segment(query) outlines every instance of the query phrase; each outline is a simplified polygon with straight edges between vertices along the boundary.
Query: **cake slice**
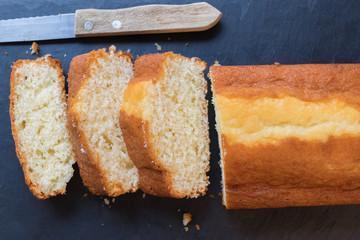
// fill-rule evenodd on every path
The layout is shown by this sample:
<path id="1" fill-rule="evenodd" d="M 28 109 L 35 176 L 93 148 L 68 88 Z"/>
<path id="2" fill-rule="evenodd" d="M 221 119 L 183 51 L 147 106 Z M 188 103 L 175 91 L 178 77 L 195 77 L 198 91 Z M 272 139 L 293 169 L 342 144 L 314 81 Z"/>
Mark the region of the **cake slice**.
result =
<path id="1" fill-rule="evenodd" d="M 133 76 L 133 69 L 132 56 L 119 50 L 117 53 L 115 47 L 111 46 L 108 52 L 104 49 L 77 56 L 71 61 L 69 73 L 69 90 L 68 107 L 69 121 L 71 128 L 71 137 L 80 171 L 83 182 L 93 194 L 113 196 L 114 197 L 127 192 L 133 192 L 137 190 L 138 182 L 138 172 L 128 155 L 119 123 L 119 115 L 123 97 L 123 92 L 127 86 L 129 81 Z"/>
<path id="2" fill-rule="evenodd" d="M 209 140 L 207 110 L 207 101 L 205 97 L 207 90 L 207 83 L 204 78 L 203 72 L 207 64 L 196 58 L 188 58 L 169 52 L 162 54 L 152 54 L 139 57 L 134 64 L 135 76 L 130 82 L 124 94 L 124 101 L 121 109 L 120 118 L 121 127 L 130 157 L 139 171 L 139 186 L 144 192 L 155 195 L 165 197 L 181 198 L 186 197 L 195 198 L 206 193 L 209 180 L 206 174 L 209 169 Z"/>
<path id="3" fill-rule="evenodd" d="M 64 194 L 66 190 L 66 186 L 73 174 L 74 155 L 67 126 L 66 100 L 65 89 L 65 82 L 60 62 L 47 56 L 33 61 L 27 60 L 19 60 L 13 65 L 10 82 L 11 87 L 10 100 L 10 112 L 12 132 L 15 142 L 17 155 L 24 172 L 25 180 L 31 191 L 37 198 L 43 199 L 60 194 Z"/>
<path id="4" fill-rule="evenodd" d="M 221 152 L 221 160 L 223 180 L 223 201 L 227 209 L 244 208 L 273 208 L 277 207 L 349 204 L 360 203 L 360 64 L 307 64 L 303 65 L 230 66 L 211 66 L 210 73 L 214 95 L 213 101 L 215 106 L 217 127 Z"/>

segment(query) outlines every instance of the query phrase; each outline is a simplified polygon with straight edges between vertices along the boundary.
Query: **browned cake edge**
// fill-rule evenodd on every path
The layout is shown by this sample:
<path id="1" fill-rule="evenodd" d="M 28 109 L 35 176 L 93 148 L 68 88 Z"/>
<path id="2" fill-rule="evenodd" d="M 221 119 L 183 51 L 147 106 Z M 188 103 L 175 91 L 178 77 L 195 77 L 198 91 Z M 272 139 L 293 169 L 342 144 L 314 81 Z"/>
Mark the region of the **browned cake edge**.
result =
<path id="1" fill-rule="evenodd" d="M 165 169 L 158 160 L 156 156 L 153 156 L 151 149 L 151 144 L 148 138 L 149 131 L 147 122 L 141 119 L 131 115 L 129 116 L 126 112 L 122 111 L 120 113 L 120 123 L 123 135 L 126 145 L 128 153 L 135 166 L 137 167 L 139 176 L 139 187 L 143 192 L 157 196 L 168 197 L 181 198 L 182 196 L 174 194 L 170 177 Z"/>
<path id="2" fill-rule="evenodd" d="M 341 100 L 354 105 L 360 106 L 360 86 L 358 77 L 360 74 L 360 64 L 300 64 L 298 65 L 271 65 L 237 66 L 211 66 L 210 69 L 212 85 L 215 94 L 219 94 L 229 98 L 243 97 L 245 98 L 268 97 L 277 98 L 285 95 L 292 96 L 305 101 L 315 101 L 333 98 Z"/>
<path id="3" fill-rule="evenodd" d="M 231 144 L 223 135 L 221 145 L 226 155 L 221 157 L 224 164 L 223 171 L 225 182 L 226 201 L 224 202 L 227 209 L 248 208 L 272 208 L 294 206 L 306 206 L 352 204 L 360 203 L 360 183 L 356 180 L 356 176 L 344 176 L 344 181 L 340 175 L 330 176 L 323 172 L 324 162 L 343 164 L 350 167 L 353 162 L 360 162 L 360 137 L 347 136 L 337 137 L 330 137 L 326 142 L 314 141 L 302 141 L 296 138 L 288 138 L 275 145 L 269 144 L 250 147 L 239 143 Z M 283 177 L 283 171 L 288 172 L 288 182 Z M 259 160 L 263 163 L 258 167 Z"/>

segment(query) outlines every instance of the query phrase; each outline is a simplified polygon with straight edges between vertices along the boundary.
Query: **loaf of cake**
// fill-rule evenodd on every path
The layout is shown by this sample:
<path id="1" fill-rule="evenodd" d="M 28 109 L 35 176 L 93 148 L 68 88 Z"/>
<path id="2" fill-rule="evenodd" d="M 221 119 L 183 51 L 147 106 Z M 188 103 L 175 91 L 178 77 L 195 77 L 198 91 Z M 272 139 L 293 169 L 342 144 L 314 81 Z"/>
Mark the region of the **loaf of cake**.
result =
<path id="1" fill-rule="evenodd" d="M 61 65 L 59 61 L 47 56 L 46 57 L 31 61 L 29 60 L 19 60 L 13 65 L 10 82 L 11 87 L 10 98 L 10 112 L 12 132 L 15 142 L 17 155 L 24 172 L 25 180 L 31 191 L 37 198 L 43 199 L 60 194 L 64 194 L 66 190 L 66 186 L 73 174 L 74 155 L 67 126 L 66 100 L 65 89 L 65 82 Z"/>
<path id="2" fill-rule="evenodd" d="M 221 161 L 223 177 L 223 201 L 227 209 L 246 208 L 273 208 L 277 207 L 349 204 L 360 203 L 360 64 L 309 64 L 305 65 L 230 66 L 211 66 L 210 73 L 214 95 L 213 102 L 215 106 L 217 127 L 221 152 Z"/>
<path id="3" fill-rule="evenodd" d="M 187 58 L 171 52 L 160 54 L 152 54 L 139 57 L 134 64 L 134 77 L 130 82 L 124 94 L 124 101 L 122 105 L 120 116 L 120 124 L 129 155 L 139 172 L 139 187 L 146 193 L 164 197 L 182 198 L 184 197 L 195 198 L 206 193 L 209 181 L 206 173 L 209 169 L 209 141 L 206 92 L 207 94 L 207 83 L 204 78 L 203 72 L 207 64 L 196 58 Z"/>
<path id="4" fill-rule="evenodd" d="M 72 143 L 73 143 L 76 155 L 76 160 L 79 166 L 80 172 L 84 185 L 88 187 L 93 194 L 100 195 L 117 196 L 124 193 L 137 191 L 138 186 L 138 171 L 130 159 L 123 139 L 123 135 L 119 123 L 119 118 L 120 110 L 123 99 L 123 93 L 133 75 L 133 69 L 132 56 L 119 50 L 117 53 L 115 47 L 111 46 L 108 52 L 104 49 L 77 56 L 71 61 L 68 80 L 69 84 L 68 112 Z"/>

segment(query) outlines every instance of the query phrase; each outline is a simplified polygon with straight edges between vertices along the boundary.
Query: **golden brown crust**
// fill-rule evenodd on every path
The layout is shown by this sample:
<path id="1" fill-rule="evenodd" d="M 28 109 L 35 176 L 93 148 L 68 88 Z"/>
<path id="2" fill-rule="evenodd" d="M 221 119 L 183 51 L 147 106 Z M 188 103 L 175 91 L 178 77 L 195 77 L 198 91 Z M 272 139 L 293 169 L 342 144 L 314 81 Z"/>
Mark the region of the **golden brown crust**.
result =
<path id="1" fill-rule="evenodd" d="M 16 148 L 16 152 L 24 173 L 25 182 L 28 186 L 31 192 L 39 199 L 44 199 L 60 194 L 65 194 L 66 189 L 59 190 L 50 194 L 46 194 L 40 191 L 39 186 L 36 185 L 31 181 L 29 173 L 27 169 L 27 162 L 26 155 L 21 147 L 21 144 L 18 135 L 18 131 L 15 125 L 15 120 L 16 116 L 14 114 L 14 106 L 16 101 L 17 95 L 15 90 L 18 83 L 18 76 L 17 69 L 21 67 L 23 64 L 27 64 L 31 63 L 48 65 L 56 70 L 58 74 L 59 82 L 63 92 L 62 97 L 62 102 L 66 103 L 65 84 L 65 79 L 63 75 L 62 67 L 60 61 L 56 59 L 52 59 L 50 56 L 45 58 L 39 58 L 35 60 L 28 60 L 30 59 L 22 60 L 17 60 L 12 67 L 12 71 L 10 81 L 10 97 L 9 95 L 10 103 L 10 107 L 9 111 L 10 115 L 12 132 Z"/>
<path id="2" fill-rule="evenodd" d="M 161 79 L 164 74 L 165 69 L 166 59 L 170 57 L 176 57 L 177 55 L 171 52 L 145 55 L 137 58 L 134 65 L 134 77 L 130 82 L 128 87 L 124 93 L 124 100 L 120 114 L 120 123 L 123 135 L 130 158 L 138 169 L 139 177 L 139 188 L 146 193 L 162 197 L 183 198 L 184 194 L 173 188 L 172 181 L 170 176 L 166 169 L 159 160 L 153 153 L 153 147 L 149 137 L 150 133 L 147 120 L 140 118 L 142 114 L 134 104 L 138 103 L 148 94 L 143 92 L 154 86 L 155 83 Z M 145 88 L 139 84 L 145 80 L 152 83 Z M 130 107 L 135 115 L 129 114 L 125 111 L 125 106 Z M 197 58 L 196 61 L 202 61 Z"/>
<path id="3" fill-rule="evenodd" d="M 226 137 L 222 136 L 223 155 L 223 168 L 225 176 L 226 205 L 227 209 L 246 208 L 254 208 L 327 205 L 360 203 L 360 137 L 347 136 L 337 137 L 330 137 L 326 142 L 314 141 L 302 141 L 295 138 L 284 139 L 278 144 L 261 144 L 250 147 L 240 143 L 231 144 Z"/>
<path id="4" fill-rule="evenodd" d="M 211 66 L 210 70 L 212 78 L 212 82 L 215 93 L 231 98 L 242 97 L 246 98 L 267 96 L 276 98 L 285 95 L 289 95 L 302 100 L 311 101 L 315 101 L 325 99 L 337 98 L 346 102 L 360 106 L 360 86 L 358 78 L 360 74 L 360 64 L 306 64 L 302 65 L 274 65 L 252 66 Z"/>
<path id="5" fill-rule="evenodd" d="M 134 65 L 134 77 L 131 81 L 132 85 L 138 82 L 139 81 L 156 81 L 161 78 L 160 77 L 160 76 L 163 72 L 163 68 L 162 66 L 167 58 L 168 57 L 173 55 L 172 51 L 167 53 L 159 54 L 154 54 L 144 55 L 137 58 Z"/>
<path id="6" fill-rule="evenodd" d="M 293 206 L 305 206 L 347 204 L 360 203 L 360 136 L 354 135 L 331 136 L 325 141 L 303 141 L 295 137 L 281 139 L 275 144 L 266 143 L 249 145 L 231 141 L 224 135 L 220 133 L 221 141 L 224 182 L 226 196 L 225 203 L 227 209 L 246 208 L 269 208 Z M 331 64 L 327 65 L 260 66 L 210 67 L 211 75 L 215 97 L 221 95 L 236 99 L 238 97 L 246 98 L 267 96 L 277 98 L 290 95 L 306 101 L 319 101 L 336 98 L 351 104 L 359 105 L 360 83 L 357 78 L 360 74 L 360 65 L 354 64 Z"/>
<path id="7" fill-rule="evenodd" d="M 125 143 L 126 143 L 128 153 L 135 166 L 137 167 L 139 176 L 139 188 L 146 193 L 163 197 L 176 197 L 171 192 L 170 186 L 172 185 L 166 171 L 158 162 L 156 157 L 152 155 L 151 147 L 151 143 L 148 139 L 148 123 L 137 117 L 130 115 L 130 116 L 125 112 L 121 110 L 120 113 L 120 123 Z"/>
<path id="8" fill-rule="evenodd" d="M 122 189 L 121 184 L 117 184 L 116 189 L 109 188 L 109 184 L 101 167 L 99 161 L 96 160 L 96 156 L 91 150 L 84 132 L 79 127 L 78 113 L 71 110 L 72 104 L 76 102 L 77 92 L 86 84 L 86 80 L 91 76 L 89 70 L 91 64 L 97 61 L 97 59 L 103 57 L 107 54 L 105 49 L 100 49 L 100 50 L 81 55 L 74 57 L 71 62 L 68 77 L 69 92 L 68 105 L 68 113 L 70 133 L 71 140 L 74 147 L 76 161 L 79 166 L 80 174 L 84 184 L 93 194 L 100 195 L 117 196 L 126 192 Z M 127 61 L 132 61 L 132 57 L 131 54 L 119 51 L 113 54 L 121 55 L 129 60 Z"/>
<path id="9" fill-rule="evenodd" d="M 75 159 L 78 164 L 80 173 L 83 183 L 93 194 L 102 195 L 106 195 L 107 193 L 102 175 L 102 172 L 100 168 L 99 164 L 94 163 L 89 155 L 90 149 L 89 145 L 88 145 L 85 136 L 84 138 L 84 133 L 80 133 L 78 129 L 78 122 L 76 116 L 70 112 L 68 114 L 70 135 L 71 141 L 74 149 L 75 155 Z"/>

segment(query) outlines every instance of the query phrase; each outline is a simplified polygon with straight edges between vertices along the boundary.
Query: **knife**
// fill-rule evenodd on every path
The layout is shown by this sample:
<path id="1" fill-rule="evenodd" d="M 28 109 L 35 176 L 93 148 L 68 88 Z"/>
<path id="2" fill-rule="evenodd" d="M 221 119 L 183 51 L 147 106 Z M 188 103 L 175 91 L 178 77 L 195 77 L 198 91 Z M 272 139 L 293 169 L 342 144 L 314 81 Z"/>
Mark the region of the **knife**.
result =
<path id="1" fill-rule="evenodd" d="M 182 32 L 204 31 L 214 26 L 220 20 L 222 13 L 211 5 L 205 2 L 180 5 L 147 5 L 121 9 L 108 10 L 90 9 L 84 9 L 78 10 L 74 13 L 48 16 L 0 20 L 0 42 L 11 42 L 43 40 L 58 39 L 120 35 L 145 34 Z"/>

